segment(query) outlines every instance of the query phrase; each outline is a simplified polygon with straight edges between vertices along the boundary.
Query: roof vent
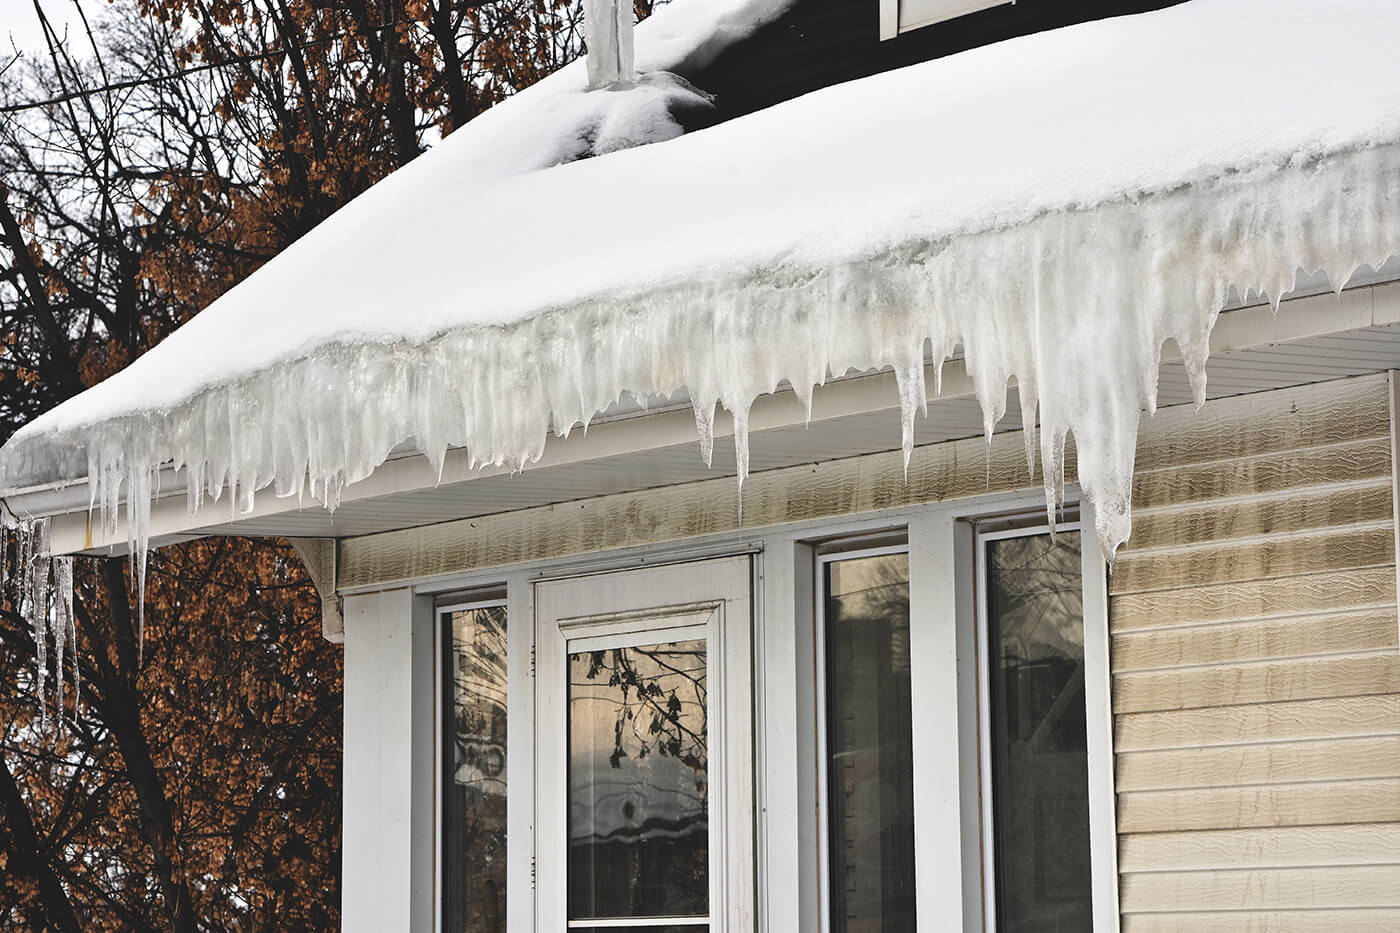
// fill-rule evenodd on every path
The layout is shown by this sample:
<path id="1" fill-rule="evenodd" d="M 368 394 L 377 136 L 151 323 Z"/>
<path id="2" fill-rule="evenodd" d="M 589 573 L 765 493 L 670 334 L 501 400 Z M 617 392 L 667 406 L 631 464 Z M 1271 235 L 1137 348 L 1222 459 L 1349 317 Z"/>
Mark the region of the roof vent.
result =
<path id="1" fill-rule="evenodd" d="M 633 82 L 634 54 L 633 40 L 634 16 L 631 0 L 585 0 L 585 38 L 588 50 L 587 61 L 588 85 L 591 90 L 618 86 L 627 87 Z"/>

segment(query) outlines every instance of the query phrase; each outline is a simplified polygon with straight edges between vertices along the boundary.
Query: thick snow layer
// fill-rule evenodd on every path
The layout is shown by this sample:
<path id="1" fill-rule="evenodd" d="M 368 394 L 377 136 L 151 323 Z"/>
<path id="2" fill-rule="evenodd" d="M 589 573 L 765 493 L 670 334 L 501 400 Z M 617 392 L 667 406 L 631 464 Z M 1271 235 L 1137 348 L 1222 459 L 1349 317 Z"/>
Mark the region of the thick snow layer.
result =
<path id="1" fill-rule="evenodd" d="M 557 134 L 560 126 L 600 127 L 633 107 L 611 102 L 676 86 L 660 78 L 631 90 L 583 92 L 583 71 L 570 68 L 466 127 L 340 212 L 120 374 L 26 426 L 0 454 L 6 486 L 53 477 L 69 463 L 84 464 L 107 521 L 127 495 L 141 546 L 154 467 L 170 461 L 189 470 L 192 499 L 234 488 L 242 501 L 270 484 L 280 496 L 309 492 L 333 507 L 341 487 L 364 477 L 408 438 L 438 464 L 448 446 L 465 446 L 479 463 L 522 465 L 539 456 L 550 432 L 565 433 L 620 397 L 690 392 L 705 447 L 716 403 L 733 412 L 743 473 L 748 405 L 786 379 L 800 393 L 847 369 L 895 368 L 910 442 L 927 346 L 940 361 L 961 344 L 990 428 L 1003 414 L 1008 380 L 1015 377 L 1052 501 L 1058 496 L 1065 439 L 1075 435 L 1080 486 L 1096 508 L 1100 541 L 1110 555 L 1130 534 L 1130 488 L 1139 412 L 1153 409 L 1161 344 L 1175 339 L 1201 394 L 1209 330 L 1231 287 L 1279 297 L 1301 271 L 1322 271 L 1339 285 L 1361 264 L 1378 265 L 1400 248 L 1400 35 L 1400 5 L 1388 0 L 1199 0 L 1163 11 L 1048 32 L 827 89 L 754 115 L 664 143 L 552 167 L 593 143 Z M 704 44 L 679 28 L 669 47 L 643 26 L 636 37 L 640 73 L 702 53 Z M 752 28 L 758 5 L 732 2 L 734 30 Z M 673 21 L 717 4 L 675 0 Z"/>

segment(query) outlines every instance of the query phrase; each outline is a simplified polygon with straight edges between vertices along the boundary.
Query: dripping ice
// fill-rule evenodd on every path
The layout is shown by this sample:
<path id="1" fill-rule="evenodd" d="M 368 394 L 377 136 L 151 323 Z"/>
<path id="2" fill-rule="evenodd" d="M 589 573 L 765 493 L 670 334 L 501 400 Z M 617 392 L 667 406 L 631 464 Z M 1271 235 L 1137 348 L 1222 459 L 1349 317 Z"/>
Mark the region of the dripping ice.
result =
<path id="1" fill-rule="evenodd" d="M 649 89 L 585 91 L 581 69 L 566 69 L 473 122 L 327 221 L 95 393 L 81 395 L 19 431 L 0 455 L 6 485 L 85 472 L 104 528 L 116 532 L 121 508 L 140 579 L 157 475 L 177 473 L 193 510 L 227 495 L 231 512 L 250 510 L 257 493 L 314 498 L 329 507 L 410 438 L 440 475 L 448 449 L 464 448 L 474 465 L 520 468 L 540 457 L 550 434 L 566 435 L 620 398 L 689 395 L 705 460 L 713 453 L 716 411 L 731 413 L 740 484 L 749 464 L 747 416 L 754 399 L 788 384 L 805 403 L 830 376 L 889 367 L 896 377 L 906 459 L 927 398 L 925 354 L 936 368 L 960 347 L 990 434 L 1006 412 L 1008 384 L 1017 384 L 1028 453 L 1051 509 L 1063 498 L 1067 443 L 1104 552 L 1110 557 L 1131 533 L 1131 483 L 1139 417 L 1154 410 L 1163 343 L 1177 343 L 1198 401 L 1203 400 L 1209 333 L 1231 290 L 1278 298 L 1294 288 L 1298 271 L 1321 272 L 1339 289 L 1361 265 L 1381 266 L 1400 243 L 1400 65 L 1384 44 L 1400 25 L 1400 6 L 1378 0 L 1341 0 L 1323 16 L 1310 0 L 1217 0 L 1042 34 L 842 85 L 666 143 L 547 169 L 584 153 L 577 142 L 611 125 L 621 146 L 657 138 L 656 110 L 634 110 Z M 695 36 L 724 34 L 694 0 L 677 1 L 637 30 L 637 71 L 671 68 L 703 50 Z M 471 274 L 425 276 L 404 299 L 404 269 L 456 270 L 467 255 Z M 401 244 L 363 235 L 381 229 L 454 231 Z M 1302 39 L 1318 54 L 1279 70 L 1274 52 Z M 731 0 L 725 11 L 781 10 L 783 2 Z M 674 16 L 698 16 L 696 30 L 665 33 Z M 1035 159 L 1024 158 L 1026 126 L 1040 128 Z M 882 167 L 851 183 L 851 165 Z M 491 223 L 462 224 L 463 205 Z"/>
<path id="2" fill-rule="evenodd" d="M 474 466 L 522 467 L 538 459 L 551 432 L 564 437 L 626 394 L 642 399 L 688 391 L 705 460 L 713 451 L 717 408 L 731 413 L 740 484 L 748 469 L 747 411 L 756 398 L 789 384 L 806 403 L 830 375 L 889 367 L 896 377 L 906 459 L 912 451 L 914 422 L 926 406 L 925 357 L 930 347 L 935 370 L 960 347 L 990 434 L 1006 412 L 1008 384 L 1018 386 L 1029 462 L 1039 470 L 1049 509 L 1062 501 L 1066 443 L 1073 437 L 1081 493 L 1094 507 L 1099 541 L 1108 557 L 1130 536 L 1131 479 L 1139 416 L 1154 409 L 1162 345 L 1175 340 L 1199 401 L 1204 399 L 1208 334 L 1231 289 L 1276 297 L 1293 290 L 1299 269 L 1322 270 L 1337 287 L 1363 264 L 1379 266 L 1391 253 L 1375 244 L 1400 243 L 1400 160 L 1379 149 L 1358 151 L 1306 169 L 1285 166 L 1265 178 L 1231 179 L 1142 201 L 1044 215 L 1029 224 L 905 249 L 897 261 L 862 261 L 781 274 L 762 269 L 721 281 L 681 283 L 631 294 L 599 297 L 578 308 L 567 329 L 551 314 L 503 328 L 463 328 L 428 341 L 334 345 L 306 358 L 206 391 L 172 412 L 115 419 L 92 428 L 85 445 L 96 508 L 109 532 L 117 532 L 119 507 L 138 566 L 147 546 L 155 475 L 163 465 L 183 472 L 190 511 L 227 496 L 235 512 L 250 508 L 258 491 L 316 499 L 333 510 L 343 488 L 368 476 L 395 447 L 411 439 L 439 473 L 449 448 L 466 448 Z"/>
<path id="3" fill-rule="evenodd" d="M 73 558 L 69 556 L 52 556 L 50 546 L 51 524 L 48 519 L 19 519 L 0 509 L 0 599 L 8 597 L 15 612 L 28 621 L 35 646 L 35 691 L 40 710 L 40 727 L 46 731 L 50 721 L 48 680 L 52 669 L 56 715 L 61 718 L 65 707 L 65 686 L 71 683 L 75 708 L 79 700 L 79 674 L 76 627 L 73 605 Z M 16 575 L 7 580 L 6 573 L 12 557 Z M 65 667 L 65 660 L 71 661 L 71 674 Z M 50 665 L 50 645 L 54 651 Z"/>

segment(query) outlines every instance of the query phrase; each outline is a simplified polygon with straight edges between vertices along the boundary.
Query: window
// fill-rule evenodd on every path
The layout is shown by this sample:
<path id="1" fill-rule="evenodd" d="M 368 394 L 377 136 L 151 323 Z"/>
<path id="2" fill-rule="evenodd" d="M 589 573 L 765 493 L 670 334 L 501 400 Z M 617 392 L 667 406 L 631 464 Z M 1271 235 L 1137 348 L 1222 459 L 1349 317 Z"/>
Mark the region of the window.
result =
<path id="1" fill-rule="evenodd" d="M 446 716 L 442 745 L 442 809 L 444 818 L 442 841 L 442 930 L 446 933 L 504 933 L 506 893 L 507 669 L 507 617 L 503 600 L 452 608 L 441 613 Z"/>
<path id="2" fill-rule="evenodd" d="M 909 556 L 902 548 L 823 556 L 820 560 L 822 593 L 820 619 L 825 651 L 825 700 L 826 856 L 828 879 L 829 933 L 901 933 L 915 929 L 914 804 L 911 692 Z"/>
<path id="3" fill-rule="evenodd" d="M 750 561 L 739 556 L 549 580 L 535 584 L 537 651 L 535 723 L 540 739 L 536 767 L 535 930 L 650 933 L 699 933 L 753 928 L 753 786 Z"/>
<path id="4" fill-rule="evenodd" d="M 953 19 L 989 8 L 1010 4 L 1015 0 L 881 0 L 880 15 L 881 39 L 892 38 L 901 33 Z"/>
<path id="5" fill-rule="evenodd" d="M 976 520 L 955 503 L 911 512 L 906 533 L 868 519 L 832 529 L 817 542 L 801 527 L 772 538 L 759 558 L 741 554 L 545 578 L 524 571 L 505 577 L 515 612 L 509 620 L 503 591 L 442 606 L 422 624 L 436 626 L 439 656 L 421 662 L 440 686 L 435 855 L 424 870 L 436 873 L 439 933 L 505 933 L 507 922 L 537 931 L 868 933 L 1112 931 L 1118 922 L 1103 564 L 1082 553 L 1077 519 L 1050 529 L 1018 519 Z M 508 753 L 507 706 L 515 752 Z"/>
<path id="6" fill-rule="evenodd" d="M 617 926 L 617 918 L 670 918 L 678 924 L 708 924 L 709 906 L 708 692 L 707 629 L 703 624 L 691 630 L 672 630 L 667 641 L 641 645 L 593 646 L 568 655 L 569 780 L 568 889 L 570 927 L 583 928 L 576 920 L 596 921 L 599 928 Z"/>
<path id="7" fill-rule="evenodd" d="M 982 756 L 985 911 L 989 929 L 1007 933 L 1035 933 L 1092 929 L 1083 583 L 1079 530 L 1066 526 L 1053 537 L 1044 528 L 979 535 L 980 625 Z"/>

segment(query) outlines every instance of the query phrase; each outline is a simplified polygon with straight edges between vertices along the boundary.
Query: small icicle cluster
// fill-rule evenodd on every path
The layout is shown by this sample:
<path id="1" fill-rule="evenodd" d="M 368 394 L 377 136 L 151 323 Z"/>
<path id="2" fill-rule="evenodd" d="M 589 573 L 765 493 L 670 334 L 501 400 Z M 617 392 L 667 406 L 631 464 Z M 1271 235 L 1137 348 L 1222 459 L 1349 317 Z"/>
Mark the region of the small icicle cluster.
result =
<path id="1" fill-rule="evenodd" d="M 0 514 L 0 593 L 7 595 L 15 612 L 29 621 L 36 650 L 36 695 L 39 703 L 42 729 L 47 730 L 49 725 L 49 701 L 50 649 L 52 644 L 52 668 L 57 715 L 61 719 L 65 701 L 65 660 L 70 660 L 75 708 L 79 698 L 79 675 L 76 628 L 73 607 L 73 562 L 70 556 L 52 556 L 50 549 L 50 523 L 48 519 L 19 519 Z"/>

